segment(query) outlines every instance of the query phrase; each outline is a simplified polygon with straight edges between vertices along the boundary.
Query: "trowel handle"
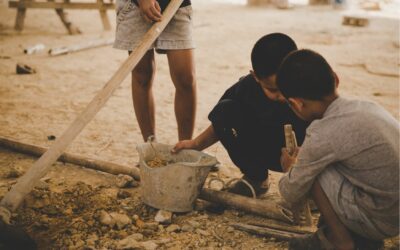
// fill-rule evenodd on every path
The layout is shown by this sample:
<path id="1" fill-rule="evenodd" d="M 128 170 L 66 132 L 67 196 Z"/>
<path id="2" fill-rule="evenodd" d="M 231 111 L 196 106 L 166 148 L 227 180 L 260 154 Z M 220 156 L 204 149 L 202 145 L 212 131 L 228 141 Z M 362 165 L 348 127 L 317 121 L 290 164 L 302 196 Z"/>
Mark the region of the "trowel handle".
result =
<path id="1" fill-rule="evenodd" d="M 290 124 L 285 124 L 284 127 L 285 141 L 286 145 L 286 149 L 287 149 L 289 154 L 292 155 L 297 147 L 297 142 L 296 138 L 295 133 L 292 128 L 292 125 Z"/>

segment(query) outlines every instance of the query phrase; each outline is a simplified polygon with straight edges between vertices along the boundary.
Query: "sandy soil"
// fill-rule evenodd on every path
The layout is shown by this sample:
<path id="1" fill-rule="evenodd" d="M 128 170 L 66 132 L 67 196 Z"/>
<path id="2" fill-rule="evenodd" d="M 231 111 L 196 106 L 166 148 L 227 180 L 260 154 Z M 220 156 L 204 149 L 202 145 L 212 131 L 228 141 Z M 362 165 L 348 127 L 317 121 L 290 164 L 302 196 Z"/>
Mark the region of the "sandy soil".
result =
<path id="1" fill-rule="evenodd" d="M 195 1 L 195 30 L 198 91 L 198 109 L 195 135 L 210 125 L 206 117 L 225 89 L 250 70 L 250 51 L 255 41 L 261 36 L 271 32 L 284 32 L 293 37 L 301 48 L 311 48 L 323 54 L 331 64 L 340 77 L 340 90 L 342 94 L 375 100 L 399 120 L 399 20 L 372 18 L 368 27 L 359 28 L 341 25 L 341 13 L 328 6 L 320 7 L 300 7 L 289 10 L 280 10 L 264 7 L 260 8 Z M 23 48 L 39 43 L 45 44 L 48 48 L 64 45 L 71 45 L 92 39 L 113 37 L 113 31 L 103 32 L 98 12 L 93 11 L 71 10 L 68 17 L 83 31 L 83 35 L 69 36 L 53 11 L 47 10 L 28 10 L 25 25 L 25 30 L 19 34 L 13 31 L 15 11 L 0 6 L 0 136 L 9 137 L 25 142 L 46 146 L 52 145 L 47 136 L 52 135 L 59 137 L 117 69 L 127 56 L 126 52 L 113 49 L 109 46 L 51 58 L 45 52 L 33 55 L 23 55 Z M 105 207 L 97 201 L 79 206 L 81 210 L 68 214 L 60 207 L 58 212 L 45 214 L 43 209 L 27 204 L 19 210 L 16 220 L 38 240 L 42 249 L 63 248 L 82 248 L 95 233 L 97 238 L 95 248 L 115 248 L 118 241 L 127 236 L 123 231 L 130 233 L 136 229 L 122 230 L 115 229 L 93 232 L 79 226 L 67 234 L 62 229 L 73 228 L 70 222 L 77 218 L 81 220 L 85 214 L 96 221 L 96 213 L 101 209 L 126 213 L 130 216 L 137 215 L 147 221 L 151 221 L 154 211 L 141 207 L 136 188 L 128 189 L 132 196 L 126 200 L 116 199 L 115 177 L 70 165 L 57 163 L 47 177 L 46 199 L 71 201 L 66 190 L 82 187 L 92 194 L 107 195 L 110 206 Z M 137 163 L 139 157 L 134 147 L 143 141 L 133 113 L 129 76 L 107 104 L 67 150 L 71 152 L 131 166 Z M 181 226 L 190 220 L 196 220 L 202 229 L 222 229 L 221 235 L 198 231 L 167 234 L 161 229 L 147 235 L 140 229 L 146 240 L 153 240 L 168 237 L 172 241 L 160 247 L 177 249 L 186 248 L 283 249 L 286 245 L 273 240 L 254 236 L 229 229 L 229 224 L 238 221 L 257 221 L 261 218 L 229 210 L 222 215 L 211 214 L 202 211 L 175 217 L 173 222 Z M 176 124 L 173 109 L 174 88 L 169 76 L 167 62 L 165 56 L 157 56 L 158 66 L 155 87 L 157 130 L 158 141 L 173 145 L 177 140 Z M 15 179 L 7 177 L 12 169 L 26 171 L 36 159 L 0 148 L 0 196 L 4 195 Z M 218 158 L 223 165 L 219 175 L 224 178 L 240 176 L 219 143 L 206 151 Z M 38 73 L 31 75 L 15 75 L 15 66 L 19 61 L 37 69 Z M 397 239 L 386 243 L 387 248 L 398 249 Z M 31 222 L 44 217 L 43 222 L 36 228 Z M 279 175 L 272 174 L 273 192 Z M 135 207 L 128 211 L 121 211 L 124 204 Z M 108 14 L 114 25 L 115 14 L 110 10 Z M 67 221 L 59 219 L 67 214 Z M 32 198 L 43 198 L 43 194 Z"/>

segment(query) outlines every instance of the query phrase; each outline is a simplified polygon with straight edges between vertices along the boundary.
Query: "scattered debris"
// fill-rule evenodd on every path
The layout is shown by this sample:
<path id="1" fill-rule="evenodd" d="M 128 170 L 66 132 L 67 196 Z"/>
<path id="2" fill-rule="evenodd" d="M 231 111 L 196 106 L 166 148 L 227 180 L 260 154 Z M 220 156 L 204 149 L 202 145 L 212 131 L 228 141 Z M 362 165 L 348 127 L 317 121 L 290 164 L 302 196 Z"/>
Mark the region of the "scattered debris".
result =
<path id="1" fill-rule="evenodd" d="M 47 135 L 47 139 L 51 141 L 55 140 L 56 138 L 57 137 L 53 135 L 49 135 L 48 137 Z"/>
<path id="2" fill-rule="evenodd" d="M 164 210 L 159 210 L 156 215 L 155 217 L 155 221 L 160 223 L 163 224 L 171 224 L 172 220 L 172 212 Z"/>
<path id="3" fill-rule="evenodd" d="M 172 161 L 165 160 L 158 157 L 154 157 L 154 158 L 146 162 L 146 163 L 149 167 L 154 168 L 163 167 L 168 165 L 172 163 Z"/>
<path id="4" fill-rule="evenodd" d="M 37 53 L 44 50 L 45 49 L 45 45 L 40 43 L 38 44 L 37 44 L 33 46 L 27 47 L 28 48 L 24 49 L 24 53 L 29 55 L 32 54 Z"/>
<path id="5" fill-rule="evenodd" d="M 369 22 L 368 18 L 356 15 L 344 15 L 342 20 L 342 24 L 345 25 L 356 26 L 361 27 L 366 26 L 370 23 Z"/>
<path id="6" fill-rule="evenodd" d="M 32 74 L 36 73 L 36 70 L 29 66 L 24 64 L 18 63 L 17 62 L 16 69 L 16 73 L 19 74 Z"/>

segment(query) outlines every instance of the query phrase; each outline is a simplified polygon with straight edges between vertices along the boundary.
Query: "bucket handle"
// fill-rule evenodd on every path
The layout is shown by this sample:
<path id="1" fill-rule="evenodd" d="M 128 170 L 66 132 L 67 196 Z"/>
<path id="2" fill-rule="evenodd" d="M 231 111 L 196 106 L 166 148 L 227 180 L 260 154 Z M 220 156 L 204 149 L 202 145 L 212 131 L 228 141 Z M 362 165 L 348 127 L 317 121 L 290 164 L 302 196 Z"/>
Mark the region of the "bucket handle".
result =
<path id="1" fill-rule="evenodd" d="M 248 181 L 241 178 L 235 178 L 230 180 L 226 183 L 221 179 L 217 177 L 214 177 L 209 180 L 207 185 L 209 189 L 210 187 L 212 182 L 217 181 L 219 181 L 223 186 L 222 190 L 224 190 L 228 188 L 233 182 L 243 182 L 250 190 L 252 194 L 254 199 L 256 199 L 257 198 L 256 193 L 253 187 Z"/>

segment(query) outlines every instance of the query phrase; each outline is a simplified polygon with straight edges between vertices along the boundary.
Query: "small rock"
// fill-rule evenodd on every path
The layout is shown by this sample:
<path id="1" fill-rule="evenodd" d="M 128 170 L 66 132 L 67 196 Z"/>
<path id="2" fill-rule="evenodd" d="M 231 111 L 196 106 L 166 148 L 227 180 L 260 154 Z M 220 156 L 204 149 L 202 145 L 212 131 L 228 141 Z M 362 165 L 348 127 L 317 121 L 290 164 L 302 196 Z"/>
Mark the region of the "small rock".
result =
<path id="1" fill-rule="evenodd" d="M 89 236 L 86 241 L 86 247 L 88 247 L 94 249 L 95 249 L 96 241 L 98 241 L 98 236 L 95 234 L 93 234 Z"/>
<path id="2" fill-rule="evenodd" d="M 147 250 L 153 250 L 157 249 L 158 245 L 153 241 L 148 241 L 144 242 L 141 242 L 142 247 Z"/>
<path id="3" fill-rule="evenodd" d="M 195 228 L 199 228 L 201 226 L 200 223 L 194 220 L 189 220 L 188 223 Z"/>
<path id="4" fill-rule="evenodd" d="M 128 237 L 133 239 L 137 241 L 142 241 L 144 238 L 143 234 L 137 233 L 135 233 L 129 236 Z"/>
<path id="5" fill-rule="evenodd" d="M 134 239 L 128 236 L 128 237 L 122 240 L 118 241 L 117 245 L 117 249 L 143 249 L 140 243 Z"/>
<path id="6" fill-rule="evenodd" d="M 236 230 L 232 227 L 230 225 L 227 229 L 227 233 L 228 231 L 230 233 L 235 231 Z"/>
<path id="7" fill-rule="evenodd" d="M 155 217 L 155 221 L 160 223 L 163 224 L 171 224 L 172 220 L 172 212 L 167 211 L 163 210 L 159 210 L 156 215 Z"/>
<path id="8" fill-rule="evenodd" d="M 185 232 L 193 232 L 194 230 L 194 229 L 191 225 L 187 224 L 186 224 L 182 226 L 181 230 Z"/>
<path id="9" fill-rule="evenodd" d="M 78 250 L 78 248 L 82 248 L 85 244 L 85 242 L 84 241 L 79 239 L 79 240 L 76 241 L 74 245 L 74 248 L 75 246 Z"/>
<path id="10" fill-rule="evenodd" d="M 122 229 L 123 228 L 127 225 L 130 225 L 132 222 L 130 218 L 125 214 L 120 214 L 115 212 L 108 214 L 111 216 L 115 223 L 118 229 Z"/>
<path id="11" fill-rule="evenodd" d="M 119 190 L 117 194 L 117 197 L 121 199 L 125 199 L 126 198 L 131 197 L 131 193 L 125 190 Z"/>
<path id="12" fill-rule="evenodd" d="M 133 178 L 133 177 L 127 175 L 119 174 L 117 177 L 116 185 L 120 188 L 133 187 L 137 187 L 139 184 Z"/>
<path id="13" fill-rule="evenodd" d="M 19 63 L 17 63 L 16 68 L 16 73 L 19 74 L 32 74 L 36 73 L 36 70 L 33 68 L 27 65 Z"/>
<path id="14" fill-rule="evenodd" d="M 195 230 L 195 232 L 201 235 L 206 236 L 210 236 L 210 233 L 204 230 L 198 228 L 198 229 Z"/>
<path id="15" fill-rule="evenodd" d="M 5 177 L 8 178 L 17 178 L 23 175 L 23 171 L 21 169 L 13 167 L 6 175 Z"/>
<path id="16" fill-rule="evenodd" d="M 115 225 L 115 221 L 106 211 L 102 210 L 100 213 L 99 222 L 104 225 L 106 225 L 112 227 Z"/>
<path id="17" fill-rule="evenodd" d="M 145 229 L 141 230 L 141 233 L 146 237 L 151 237 L 156 233 L 152 230 L 148 229 Z"/>
<path id="18" fill-rule="evenodd" d="M 166 228 L 166 231 L 170 233 L 172 232 L 176 232 L 180 231 L 180 229 L 179 225 L 173 224 L 172 224 Z"/>
<path id="19" fill-rule="evenodd" d="M 144 223 L 142 227 L 144 229 L 149 229 L 154 231 L 158 230 L 158 227 L 159 223 L 157 222 L 154 222 L 150 223 Z"/>

